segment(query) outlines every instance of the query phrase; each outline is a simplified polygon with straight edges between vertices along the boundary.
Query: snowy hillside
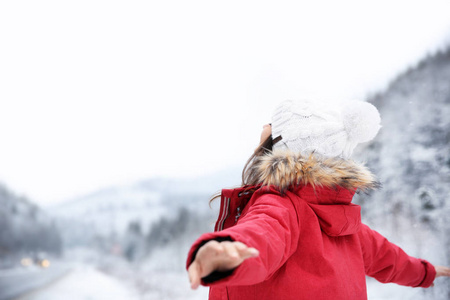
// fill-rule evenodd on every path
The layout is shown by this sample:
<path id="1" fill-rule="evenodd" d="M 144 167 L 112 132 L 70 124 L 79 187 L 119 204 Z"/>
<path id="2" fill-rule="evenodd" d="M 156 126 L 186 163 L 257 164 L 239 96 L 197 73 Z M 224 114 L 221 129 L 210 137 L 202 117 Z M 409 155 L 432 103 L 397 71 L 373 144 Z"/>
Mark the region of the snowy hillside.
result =
<path id="1" fill-rule="evenodd" d="M 84 246 L 101 243 L 105 243 L 105 239 L 109 239 L 107 248 L 129 235 L 129 230 L 137 232 L 141 235 L 150 235 L 153 226 L 163 226 L 165 222 L 177 223 L 181 208 L 185 209 L 206 221 L 213 218 L 214 212 L 208 207 L 208 200 L 210 196 L 224 186 L 234 186 L 239 183 L 239 170 L 235 169 L 228 170 L 193 179 L 154 179 L 144 180 L 131 185 L 116 186 L 93 193 L 50 208 L 49 212 L 58 220 L 59 227 L 64 233 L 65 246 Z"/>
<path id="2" fill-rule="evenodd" d="M 113 187 L 115 188 L 106 189 L 59 206 L 51 209 L 51 214 L 67 222 L 71 222 L 82 223 L 89 226 L 92 230 L 101 235 L 106 236 L 113 234 L 123 234 L 131 221 L 139 220 L 144 229 L 148 229 L 151 222 L 156 221 L 162 216 L 168 213 L 167 207 L 162 204 L 163 196 L 160 192 L 154 191 L 147 191 L 139 188 L 131 187 Z"/>
<path id="3" fill-rule="evenodd" d="M 382 189 L 368 195 L 360 195 L 358 201 L 362 206 L 363 220 L 412 255 L 424 258 L 435 264 L 450 265 L 450 254 L 448 250 L 450 245 L 450 223 L 448 217 L 450 213 L 450 48 L 446 51 L 428 57 L 393 81 L 385 91 L 368 99 L 380 110 L 383 127 L 375 140 L 359 151 L 357 158 L 365 160 L 383 184 Z M 450 299 L 450 286 L 439 285 L 433 289 L 421 290 L 412 299 Z"/>

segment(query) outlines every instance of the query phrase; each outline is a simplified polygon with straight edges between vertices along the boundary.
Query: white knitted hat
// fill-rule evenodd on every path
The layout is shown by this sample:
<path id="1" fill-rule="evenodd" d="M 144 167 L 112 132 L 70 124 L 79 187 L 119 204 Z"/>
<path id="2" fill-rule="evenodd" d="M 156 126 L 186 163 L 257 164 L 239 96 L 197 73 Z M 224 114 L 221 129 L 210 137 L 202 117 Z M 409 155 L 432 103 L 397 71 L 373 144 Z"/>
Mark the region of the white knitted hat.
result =
<path id="1" fill-rule="evenodd" d="M 312 152 L 317 153 L 326 157 L 341 157 L 345 159 L 349 159 L 357 144 L 369 141 L 375 137 L 381 127 L 380 124 L 380 116 L 378 110 L 371 104 L 361 101 L 353 101 L 342 104 L 319 101 L 304 100 L 300 101 L 287 100 L 281 103 L 276 109 L 272 118 L 272 136 L 274 140 L 281 135 L 281 140 L 275 143 L 273 147 L 275 149 L 286 148 L 307 155 Z"/>

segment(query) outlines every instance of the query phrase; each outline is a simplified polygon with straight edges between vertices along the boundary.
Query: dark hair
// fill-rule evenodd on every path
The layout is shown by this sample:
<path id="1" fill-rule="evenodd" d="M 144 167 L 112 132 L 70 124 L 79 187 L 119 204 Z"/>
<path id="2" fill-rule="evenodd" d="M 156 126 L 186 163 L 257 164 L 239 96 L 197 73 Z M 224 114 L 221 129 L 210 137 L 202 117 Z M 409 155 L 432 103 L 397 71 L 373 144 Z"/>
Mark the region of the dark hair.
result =
<path id="1" fill-rule="evenodd" d="M 259 183 L 256 174 L 256 170 L 255 166 L 259 163 L 258 159 L 262 156 L 272 152 L 274 141 L 271 135 L 257 147 L 244 166 L 242 173 L 242 179 L 241 186 L 251 185 L 255 185 Z M 210 203 L 221 196 L 221 192 L 217 192 L 210 198 L 209 203 Z M 277 137 L 276 142 L 279 140 Z"/>
<path id="2" fill-rule="evenodd" d="M 258 159 L 262 156 L 272 152 L 273 146 L 273 140 L 271 135 L 257 147 L 246 163 L 243 169 L 242 174 L 242 181 L 241 186 L 250 185 L 254 185 L 258 184 L 258 178 L 256 178 L 256 170 L 255 166 L 259 163 Z"/>

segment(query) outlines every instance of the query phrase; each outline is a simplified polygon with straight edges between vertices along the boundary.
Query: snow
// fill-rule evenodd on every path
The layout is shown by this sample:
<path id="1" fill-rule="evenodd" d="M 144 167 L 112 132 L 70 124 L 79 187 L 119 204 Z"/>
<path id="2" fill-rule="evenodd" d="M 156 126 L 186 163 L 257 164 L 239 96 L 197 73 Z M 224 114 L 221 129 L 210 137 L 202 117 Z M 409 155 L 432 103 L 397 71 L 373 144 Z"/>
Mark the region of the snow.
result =
<path id="1" fill-rule="evenodd" d="M 157 222 L 163 217 L 172 218 L 176 212 L 176 208 L 185 207 L 203 213 L 210 214 L 210 209 L 206 203 L 210 195 L 220 189 L 220 187 L 235 186 L 239 183 L 240 171 L 234 168 L 188 180 L 180 179 L 151 179 L 128 185 L 110 187 L 91 194 L 79 197 L 53 207 L 48 208 L 48 212 L 57 219 L 65 237 L 70 236 L 69 232 L 80 228 L 79 224 L 87 226 L 91 232 L 104 237 L 108 237 L 112 235 L 123 235 L 131 222 L 139 222 L 143 233 L 147 234 L 152 225 Z"/>
<path id="2" fill-rule="evenodd" d="M 147 230 L 152 222 L 158 220 L 161 215 L 167 214 L 166 208 L 161 205 L 161 200 L 162 196 L 160 193 L 127 187 L 116 187 L 108 189 L 89 195 L 80 198 L 51 209 L 52 215 L 57 216 L 66 222 L 82 222 L 89 225 L 93 229 L 100 234 L 106 236 L 117 233 L 123 235 L 130 221 L 140 220 L 143 229 Z"/>
<path id="3" fill-rule="evenodd" d="M 416 145 L 412 150 L 411 148 L 411 159 L 415 161 L 417 161 L 432 162 L 435 158 L 437 153 L 436 149 L 430 148 L 426 148 L 420 145 Z"/>
<path id="4" fill-rule="evenodd" d="M 208 299 L 209 288 L 201 287 L 196 290 L 191 290 L 188 278 L 187 273 L 175 272 L 151 272 L 147 273 L 143 273 L 138 279 L 136 274 L 134 275 L 134 279 L 140 291 L 140 299 L 145 300 L 204 300 Z"/>
<path id="5" fill-rule="evenodd" d="M 416 300 L 425 299 L 421 288 L 414 288 L 402 286 L 395 284 L 390 283 L 386 284 L 381 283 L 372 278 L 367 277 L 367 286 L 368 300 L 400 300 L 398 299 L 407 300 Z"/>
<path id="6" fill-rule="evenodd" d="M 53 283 L 38 290 L 30 293 L 17 299 L 18 300 L 58 300 L 62 299 L 67 300 L 102 300 L 106 299 L 111 300 L 129 300 L 138 299 L 137 293 L 116 278 L 107 275 L 97 270 L 91 266 L 84 265 L 76 267 L 72 272 Z"/>

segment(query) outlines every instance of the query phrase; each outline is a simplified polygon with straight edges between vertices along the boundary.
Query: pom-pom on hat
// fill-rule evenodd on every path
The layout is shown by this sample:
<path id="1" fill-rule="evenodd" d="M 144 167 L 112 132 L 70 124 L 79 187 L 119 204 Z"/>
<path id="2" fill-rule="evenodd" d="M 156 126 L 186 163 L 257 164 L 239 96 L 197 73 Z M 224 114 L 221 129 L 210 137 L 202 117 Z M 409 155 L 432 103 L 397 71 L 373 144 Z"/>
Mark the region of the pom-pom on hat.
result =
<path id="1" fill-rule="evenodd" d="M 287 149 L 307 155 L 313 152 L 328 157 L 340 157 L 346 159 L 350 158 L 351 154 L 358 143 L 366 142 L 372 140 L 376 135 L 381 127 L 380 124 L 380 116 L 377 109 L 372 104 L 361 101 L 354 101 L 342 103 L 333 103 L 320 101 L 306 100 L 298 101 L 288 100 L 281 103 L 276 109 L 272 118 L 272 136 L 274 140 L 281 136 L 281 140 L 272 145 L 274 149 Z"/>

